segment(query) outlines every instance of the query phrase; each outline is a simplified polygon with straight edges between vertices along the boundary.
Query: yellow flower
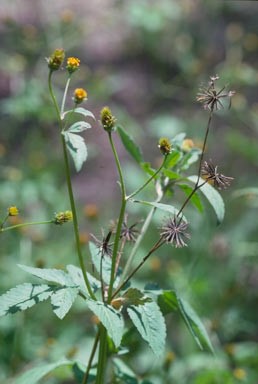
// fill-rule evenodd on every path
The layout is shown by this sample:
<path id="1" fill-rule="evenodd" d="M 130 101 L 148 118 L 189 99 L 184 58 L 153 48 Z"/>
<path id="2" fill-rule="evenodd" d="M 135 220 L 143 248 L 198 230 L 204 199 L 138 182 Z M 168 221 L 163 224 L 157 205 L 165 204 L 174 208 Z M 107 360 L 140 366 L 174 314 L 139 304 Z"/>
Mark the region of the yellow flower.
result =
<path id="1" fill-rule="evenodd" d="M 163 155 L 167 155 L 171 153 L 172 149 L 172 146 L 168 138 L 160 138 L 158 146 Z"/>
<path id="2" fill-rule="evenodd" d="M 184 152 L 188 152 L 194 147 L 194 143 L 193 140 L 189 139 L 185 139 L 184 141 L 183 139 L 182 147 L 181 147 Z"/>
<path id="3" fill-rule="evenodd" d="M 19 211 L 17 207 L 15 206 L 10 206 L 8 209 L 8 215 L 11 216 L 17 216 L 19 213 Z"/>
<path id="4" fill-rule="evenodd" d="M 77 88 L 76 90 L 75 88 L 74 95 L 74 101 L 76 104 L 80 104 L 82 102 L 86 99 L 87 99 L 87 94 L 86 90 L 85 90 L 82 88 Z"/>
<path id="5" fill-rule="evenodd" d="M 53 71 L 58 70 L 61 66 L 65 57 L 65 53 L 64 49 L 60 48 L 62 49 L 56 49 L 47 60 L 48 64 L 48 67 Z"/>
<path id="6" fill-rule="evenodd" d="M 112 115 L 111 110 L 109 109 L 110 108 L 106 106 L 102 108 L 100 115 L 101 119 L 101 122 L 103 127 L 106 131 L 111 132 L 113 129 L 115 125 L 116 118 Z"/>
<path id="7" fill-rule="evenodd" d="M 246 376 L 246 371 L 244 369 L 240 368 L 235 368 L 233 372 L 234 377 L 238 380 L 240 381 L 245 380 L 247 375 Z"/>
<path id="8" fill-rule="evenodd" d="M 71 211 L 68 210 L 64 212 L 60 212 L 56 214 L 55 213 L 55 217 L 53 221 L 53 222 L 58 225 L 61 225 L 65 223 L 73 220 L 73 216 Z"/>
<path id="9" fill-rule="evenodd" d="M 80 60 L 77 58 L 73 57 L 69 57 L 68 59 L 67 57 L 67 64 L 66 68 L 70 74 L 71 74 L 77 70 L 79 68 L 80 64 Z"/>

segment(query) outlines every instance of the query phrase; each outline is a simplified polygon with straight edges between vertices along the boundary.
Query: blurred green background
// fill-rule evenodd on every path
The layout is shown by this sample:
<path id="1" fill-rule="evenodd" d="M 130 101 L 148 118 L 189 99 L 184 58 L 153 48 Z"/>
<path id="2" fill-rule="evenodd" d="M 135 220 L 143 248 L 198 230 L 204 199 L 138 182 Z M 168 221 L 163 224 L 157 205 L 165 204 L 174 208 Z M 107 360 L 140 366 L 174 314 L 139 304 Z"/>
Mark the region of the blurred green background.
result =
<path id="1" fill-rule="evenodd" d="M 47 87 L 48 67 L 45 59 L 56 48 L 64 47 L 67 55 L 81 58 L 81 69 L 74 75 L 69 100 L 75 87 L 84 87 L 88 93 L 87 107 L 98 118 L 92 129 L 84 133 L 90 157 L 79 174 L 73 173 L 73 181 L 80 214 L 81 241 L 86 255 L 89 232 L 99 236 L 117 216 L 119 191 L 117 175 L 105 132 L 101 130 L 98 120 L 101 107 L 108 104 L 119 122 L 142 146 L 145 160 L 157 167 L 161 159 L 157 144 L 160 136 L 172 137 L 183 131 L 198 145 L 202 143 L 208 114 L 194 101 L 199 85 L 215 74 L 220 75 L 220 84 L 236 91 L 231 108 L 215 114 L 205 156 L 220 166 L 221 172 L 235 178 L 231 188 L 222 193 L 226 206 L 226 220 L 217 228 L 214 214 L 208 206 L 202 216 L 190 206 L 185 212 L 191 223 L 191 241 L 188 249 L 176 250 L 166 247 L 153 257 L 140 274 L 138 283 L 157 282 L 164 289 L 176 288 L 182 296 L 188 299 L 204 321 L 216 350 L 216 357 L 199 351 L 185 327 L 175 314 L 167 317 L 168 334 L 167 353 L 164 361 L 157 361 L 145 345 L 140 346 L 136 334 L 129 337 L 135 351 L 126 361 L 143 378 L 151 368 L 150 379 L 155 383 L 203 384 L 243 382 L 253 384 L 258 383 L 258 226 L 257 219 L 258 197 L 257 173 L 258 167 L 258 111 L 257 88 L 258 31 L 257 27 L 258 5 L 257 1 L 201 0 L 113 0 L 61 1 L 0 0 L 0 108 L 1 116 L 0 151 L 0 213 L 3 217 L 9 205 L 19 206 L 21 221 L 52 219 L 54 212 L 69 209 L 58 130 Z M 54 361 L 63 356 L 76 356 L 85 361 L 92 341 L 94 320 L 78 302 L 74 309 L 62 322 L 56 318 L 47 302 L 13 317 L 0 318 L 0 382 L 37 361 Z M 68 263 L 77 263 L 70 226 L 60 227 L 34 227 L 18 232 L 2 234 L 0 260 L 0 292 L 30 279 L 16 267 L 17 263 L 48 267 L 63 267 Z M 129 158 L 117 140 L 129 190 L 139 186 L 146 177 Z M 145 253 L 165 215 L 156 215 L 152 231 L 142 246 L 141 254 Z M 62 96 L 65 75 L 63 71 L 54 76 L 57 96 Z M 147 210 L 132 206 L 130 220 L 141 219 Z M 46 378 L 45 383 L 67 383 L 60 372 L 60 379 Z M 170 203 L 180 206 L 180 199 Z M 195 166 L 189 174 L 197 171 Z"/>

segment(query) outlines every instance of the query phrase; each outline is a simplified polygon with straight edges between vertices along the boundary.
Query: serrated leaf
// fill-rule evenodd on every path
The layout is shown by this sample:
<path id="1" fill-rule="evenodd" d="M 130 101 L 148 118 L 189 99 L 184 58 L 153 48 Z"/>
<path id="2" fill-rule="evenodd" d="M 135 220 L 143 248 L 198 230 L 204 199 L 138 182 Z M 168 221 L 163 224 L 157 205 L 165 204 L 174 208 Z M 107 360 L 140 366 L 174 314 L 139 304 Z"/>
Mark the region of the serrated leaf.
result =
<path id="1" fill-rule="evenodd" d="M 178 305 L 181 314 L 190 332 L 201 349 L 206 349 L 214 353 L 213 348 L 206 330 L 202 322 L 199 317 L 194 310 L 187 301 L 184 300 L 177 297 Z"/>
<path id="2" fill-rule="evenodd" d="M 150 302 L 143 305 L 136 306 L 134 305 L 127 308 L 127 311 L 129 316 L 139 332 L 143 339 L 148 342 L 155 355 L 159 357 L 163 354 L 165 346 L 166 332 L 165 320 L 158 306 L 155 302 Z"/>
<path id="3" fill-rule="evenodd" d="M 190 201 L 199 211 L 199 212 L 203 212 L 203 206 L 199 196 L 197 193 L 194 193 L 191 198 Z M 194 189 L 185 184 L 177 184 L 185 193 L 187 197 L 192 193 L 193 190 Z"/>
<path id="4" fill-rule="evenodd" d="M 91 124 L 87 123 L 89 122 L 82 121 L 78 121 L 76 122 L 69 127 L 67 131 L 70 132 L 74 133 L 78 133 L 82 132 L 87 129 L 91 128 Z"/>
<path id="5" fill-rule="evenodd" d="M 69 110 L 63 113 L 62 118 L 63 120 L 64 118 L 67 114 L 73 113 L 76 113 L 81 114 L 86 117 L 88 116 L 93 118 L 95 121 L 95 117 L 91 111 L 87 110 L 82 107 L 79 107 L 72 110 Z"/>
<path id="6" fill-rule="evenodd" d="M 67 288 L 62 288 L 53 293 L 51 297 L 51 302 L 53 309 L 54 313 L 61 319 L 65 318 L 64 317 L 69 311 L 72 305 L 78 294 L 79 290 L 78 288 L 66 287 Z"/>
<path id="7" fill-rule="evenodd" d="M 42 365 L 33 368 L 18 376 L 20 377 L 16 379 L 11 383 L 14 384 L 36 384 L 45 376 L 56 369 L 57 368 L 65 365 L 68 366 L 72 366 L 73 364 L 74 363 L 67 360 L 61 360 L 55 363 Z"/>
<path id="8" fill-rule="evenodd" d="M 209 202 L 213 208 L 217 217 L 218 221 L 220 224 L 223 220 L 225 212 L 225 209 L 224 202 L 221 196 L 217 190 L 209 184 L 207 183 L 200 187 L 200 191 L 202 192 Z M 191 176 L 186 179 L 195 184 L 197 182 L 198 178 L 197 176 Z M 203 183 L 203 179 L 199 179 L 199 185 Z"/>
<path id="9" fill-rule="evenodd" d="M 85 283 L 81 269 L 73 265 L 67 265 L 66 270 L 67 268 L 68 272 L 75 284 L 79 286 L 82 291 L 88 295 L 88 290 L 87 292 Z M 89 273 L 87 271 L 87 276 L 90 284 L 93 291 L 94 292 L 101 288 L 101 282 Z"/>
<path id="10" fill-rule="evenodd" d="M 132 200 L 133 202 L 143 204 L 149 206 L 151 206 L 166 212 L 174 216 L 175 214 L 176 216 L 179 211 L 178 209 L 171 205 L 161 203 L 151 202 L 140 200 Z M 186 216 L 182 216 L 183 219 L 186 223 L 187 221 L 185 217 Z"/>
<path id="11" fill-rule="evenodd" d="M 87 157 L 87 148 L 84 139 L 79 135 L 66 131 L 62 134 L 64 134 L 67 148 L 74 162 L 75 168 L 78 173 L 81 169 L 83 164 L 86 161 Z"/>
<path id="12" fill-rule="evenodd" d="M 24 265 L 18 264 L 19 267 L 23 270 L 35 276 L 50 282 L 53 282 L 59 284 L 63 286 L 74 286 L 74 282 L 69 275 L 65 272 L 61 270 L 55 269 L 44 269 L 31 267 Z"/>
<path id="13" fill-rule="evenodd" d="M 136 144 L 133 139 L 122 127 L 118 126 L 117 129 L 118 132 L 120 136 L 122 142 L 125 148 L 128 152 L 135 160 L 139 165 L 143 160 L 142 153 L 140 149 Z"/>
<path id="14" fill-rule="evenodd" d="M 0 297 L 0 317 L 9 314 L 13 314 L 19 311 L 22 311 L 27 309 L 38 303 L 47 299 L 52 295 L 56 288 L 45 284 L 40 285 L 28 283 L 24 283 L 17 286 L 11 289 L 2 295 Z"/>
<path id="15" fill-rule="evenodd" d="M 123 295 L 123 297 L 127 300 L 124 302 L 128 305 L 136 305 L 136 306 L 145 304 L 147 302 L 151 302 L 152 300 L 152 299 L 146 296 L 145 295 L 145 294 L 138 289 L 136 288 L 129 288 Z"/>
<path id="16" fill-rule="evenodd" d="M 111 306 L 99 301 L 89 300 L 87 302 L 89 308 L 99 319 L 105 328 L 106 328 L 109 335 L 117 348 L 120 345 L 123 333 L 124 326 L 124 322 L 121 314 L 118 312 Z"/>

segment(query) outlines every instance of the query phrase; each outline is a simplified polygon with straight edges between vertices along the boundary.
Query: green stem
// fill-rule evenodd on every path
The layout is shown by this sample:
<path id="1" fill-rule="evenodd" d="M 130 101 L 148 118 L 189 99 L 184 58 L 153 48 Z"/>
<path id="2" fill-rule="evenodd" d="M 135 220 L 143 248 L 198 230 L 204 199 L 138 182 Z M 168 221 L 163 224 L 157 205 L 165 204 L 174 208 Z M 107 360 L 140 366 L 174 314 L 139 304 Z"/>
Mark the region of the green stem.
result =
<path id="1" fill-rule="evenodd" d="M 112 301 L 111 300 L 112 293 L 115 277 L 116 267 L 116 263 L 118 255 L 118 251 L 119 243 L 124 216 L 125 212 L 126 204 L 126 194 L 124 181 L 123 177 L 120 163 L 116 149 L 113 141 L 111 132 L 108 133 L 110 144 L 112 149 L 116 164 L 119 175 L 121 190 L 121 204 L 119 217 L 115 235 L 113 251 L 112 258 L 111 273 L 109 286 L 108 293 L 108 302 Z"/>
<path id="2" fill-rule="evenodd" d="M 89 374 L 92 364 L 92 362 L 94 358 L 96 351 L 99 340 L 100 335 L 100 331 L 97 332 L 94 343 L 92 349 L 89 359 L 88 366 L 83 378 L 82 384 L 87 384 L 87 379 L 88 381 Z"/>
<path id="3" fill-rule="evenodd" d="M 167 158 L 167 156 L 164 156 L 164 157 L 163 161 L 161 165 L 158 169 L 144 184 L 134 192 L 125 198 L 128 200 L 130 199 L 144 189 L 158 174 L 164 166 Z"/>
<path id="4" fill-rule="evenodd" d="M 107 332 L 105 328 L 101 323 L 100 326 L 100 338 L 99 351 L 98 362 L 97 375 L 95 384 L 104 384 L 105 375 L 106 369 L 107 349 Z"/>
<path id="5" fill-rule="evenodd" d="M 92 299 L 96 299 L 88 279 L 81 249 L 78 222 L 76 208 L 73 193 L 71 178 L 69 163 L 65 139 L 64 135 L 61 135 L 62 139 L 63 151 L 65 167 L 65 171 L 68 190 L 70 201 L 71 208 L 73 215 L 73 222 L 75 238 L 77 251 L 78 256 L 80 265 L 83 275 L 84 280 L 89 293 Z"/>
<path id="6" fill-rule="evenodd" d="M 62 101 L 60 115 L 61 113 L 61 119 L 63 116 L 65 104 L 66 99 L 68 90 L 70 84 L 71 78 L 71 74 L 69 74 L 69 76 L 67 80 L 65 88 L 63 97 Z"/>
<path id="7" fill-rule="evenodd" d="M 36 225 L 49 224 L 53 224 L 54 222 L 53 220 L 50 220 L 46 221 L 32 222 L 22 223 L 15 225 L 9 227 L 3 228 L 0 229 L 0 232 L 4 232 L 10 230 L 24 227 Z"/>
<path id="8" fill-rule="evenodd" d="M 61 134 L 61 138 L 62 142 L 65 167 L 66 180 L 69 196 L 71 208 L 73 215 L 73 225 L 75 238 L 78 257 L 84 280 L 89 293 L 92 299 L 96 299 L 94 294 L 91 288 L 87 275 L 80 244 L 79 231 L 77 215 L 75 203 L 73 193 L 69 163 L 66 145 L 64 135 Z M 60 129 L 61 132 L 63 128 L 63 124 L 59 108 L 52 87 L 51 79 L 53 71 L 49 71 L 48 84 L 50 93 L 56 112 Z"/>

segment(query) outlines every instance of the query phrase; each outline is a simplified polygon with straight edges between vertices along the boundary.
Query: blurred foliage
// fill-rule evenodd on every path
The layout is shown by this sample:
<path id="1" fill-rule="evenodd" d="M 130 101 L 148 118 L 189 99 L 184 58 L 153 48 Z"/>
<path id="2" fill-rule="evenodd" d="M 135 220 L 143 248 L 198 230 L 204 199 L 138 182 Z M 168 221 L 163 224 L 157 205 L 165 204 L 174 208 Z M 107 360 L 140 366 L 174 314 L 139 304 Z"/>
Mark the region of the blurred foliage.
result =
<path id="1" fill-rule="evenodd" d="M 1 0 L 1 24 L 0 97 L 1 125 L 0 148 L 0 214 L 13 203 L 19 207 L 21 220 L 50 219 L 54 212 L 69 208 L 60 160 L 54 115 L 47 89 L 47 66 L 44 59 L 56 47 L 64 47 L 69 54 L 82 58 L 82 66 L 77 77 L 79 86 L 85 86 L 89 94 L 89 108 L 98 116 L 102 105 L 110 104 L 118 120 L 142 145 L 145 159 L 155 166 L 161 161 L 156 142 L 160 136 L 172 137 L 183 131 L 200 147 L 207 116 L 194 101 L 199 84 L 218 72 L 221 81 L 237 91 L 230 113 L 215 116 L 207 150 L 212 159 L 220 161 L 224 173 L 235 178 L 231 191 L 223 193 L 226 204 L 226 219 L 217 229 L 209 206 L 201 216 L 192 206 L 188 208 L 191 227 L 191 244 L 188 249 L 174 251 L 167 247 L 153 257 L 141 273 L 139 283 L 158 280 L 162 288 L 175 288 L 187 298 L 204 319 L 216 350 L 216 357 L 199 352 L 176 315 L 169 315 L 167 321 L 169 332 L 165 361 L 156 361 L 150 351 L 139 343 L 137 336 L 128 330 L 127 337 L 135 351 L 123 358 L 141 379 L 149 379 L 154 384 L 177 382 L 181 384 L 234 384 L 241 383 L 256 384 L 258 379 L 258 316 L 257 309 L 258 294 L 257 155 L 258 151 L 257 56 L 258 41 L 257 26 L 258 3 L 250 1 L 161 0 L 99 1 L 73 1 L 48 4 L 42 0 L 35 3 Z M 62 322 L 54 317 L 46 303 L 17 316 L 0 319 L 0 382 L 22 370 L 32 361 L 43 360 L 51 362 L 65 356 L 87 360 L 92 342 L 91 332 L 95 319 L 86 317 L 79 301 L 74 309 Z M 116 198 L 118 191 L 113 161 L 103 134 L 97 124 L 87 136 L 89 159 L 81 173 L 74 176 L 75 191 L 80 203 L 81 242 L 87 244 L 90 232 L 98 232 L 116 218 Z M 17 263 L 51 267 L 59 267 L 75 260 L 73 242 L 69 237 L 69 227 L 62 228 L 35 227 L 13 233 L 7 233 L 1 238 L 0 289 L 2 293 L 14 283 L 24 282 L 24 274 L 15 267 Z M 129 160 L 121 148 L 128 188 L 139 186 L 145 177 Z M 154 237 L 164 215 L 159 214 L 155 218 L 153 227 L 138 257 L 143 255 Z M 136 205 L 131 210 L 132 218 L 140 219 L 147 209 Z M 45 383 L 67 383 L 57 371 L 57 378 L 46 378 Z M 61 84 L 57 76 L 57 88 Z"/>

